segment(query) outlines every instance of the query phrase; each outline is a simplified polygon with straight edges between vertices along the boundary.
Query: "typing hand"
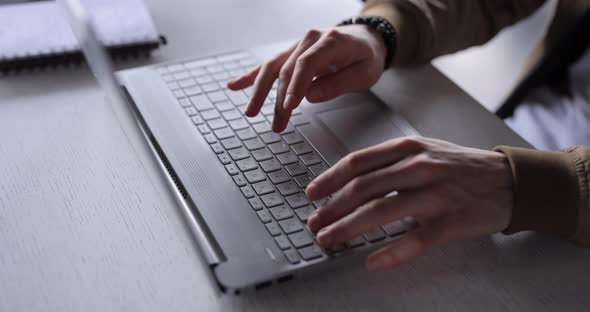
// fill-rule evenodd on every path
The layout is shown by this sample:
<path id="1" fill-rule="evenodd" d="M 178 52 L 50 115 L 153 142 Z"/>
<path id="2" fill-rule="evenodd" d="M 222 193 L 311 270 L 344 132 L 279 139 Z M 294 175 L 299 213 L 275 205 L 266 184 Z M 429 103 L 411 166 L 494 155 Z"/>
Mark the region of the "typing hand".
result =
<path id="1" fill-rule="evenodd" d="M 298 106 L 304 97 L 311 103 L 326 101 L 344 93 L 359 91 L 367 89 L 377 81 L 383 70 L 386 51 L 382 38 L 368 27 L 363 25 L 351 25 L 333 28 L 326 30 L 310 30 L 303 38 L 290 48 L 264 63 L 260 65 L 250 72 L 228 83 L 228 87 L 233 90 L 238 90 L 254 85 L 254 90 L 245 112 L 247 116 L 252 117 L 258 114 L 275 80 L 279 80 L 272 130 L 276 132 L 282 132 L 286 127 L 292 111 Z"/>
<path id="2" fill-rule="evenodd" d="M 432 246 L 454 240 L 470 239 L 501 231 L 508 226 L 511 214 L 513 193 L 512 188 L 511 170 L 505 156 L 501 153 L 464 147 L 438 140 L 418 137 L 406 137 L 389 141 L 348 155 L 309 184 L 306 193 L 310 200 L 317 200 L 336 193 L 330 201 L 311 215 L 307 224 L 313 232 L 319 231 L 317 237 L 320 244 L 325 247 L 348 241 L 381 225 L 412 216 L 418 223 L 418 227 L 388 245 L 367 256 L 366 265 L 369 270 L 392 268 L 417 256 Z M 397 190 L 397 195 L 385 196 Z"/>

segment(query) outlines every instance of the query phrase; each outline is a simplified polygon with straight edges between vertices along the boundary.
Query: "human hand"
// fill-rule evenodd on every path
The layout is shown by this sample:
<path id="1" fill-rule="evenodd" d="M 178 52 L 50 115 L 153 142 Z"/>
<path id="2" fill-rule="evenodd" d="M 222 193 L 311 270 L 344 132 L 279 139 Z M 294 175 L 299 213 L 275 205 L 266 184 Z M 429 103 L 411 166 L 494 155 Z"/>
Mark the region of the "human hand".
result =
<path id="1" fill-rule="evenodd" d="M 366 90 L 377 81 L 383 71 L 386 53 L 386 47 L 380 35 L 365 25 L 347 25 L 324 30 L 310 30 L 303 38 L 290 48 L 242 76 L 229 82 L 227 87 L 233 90 L 239 90 L 254 85 L 254 91 L 245 111 L 246 116 L 252 117 L 258 114 L 275 80 L 279 79 L 272 130 L 276 132 L 282 132 L 286 127 L 292 110 L 296 108 L 305 97 L 311 103 L 326 101 L 344 93 Z"/>
<path id="2" fill-rule="evenodd" d="M 502 153 L 465 147 L 439 140 L 419 137 L 405 137 L 392 140 L 348 155 L 309 184 L 306 190 L 309 200 L 318 200 L 335 193 L 327 204 L 314 212 L 308 220 L 308 226 L 314 232 L 318 231 L 317 238 L 321 246 L 328 247 L 348 241 L 381 225 L 410 216 L 418 222 L 418 228 L 410 231 L 392 243 L 370 254 L 366 260 L 366 269 L 373 270 L 392 268 L 419 255 L 432 246 L 454 240 L 472 239 L 504 230 L 510 223 L 513 196 L 511 171 L 508 161 Z M 397 190 L 397 195 L 385 196 Z"/>

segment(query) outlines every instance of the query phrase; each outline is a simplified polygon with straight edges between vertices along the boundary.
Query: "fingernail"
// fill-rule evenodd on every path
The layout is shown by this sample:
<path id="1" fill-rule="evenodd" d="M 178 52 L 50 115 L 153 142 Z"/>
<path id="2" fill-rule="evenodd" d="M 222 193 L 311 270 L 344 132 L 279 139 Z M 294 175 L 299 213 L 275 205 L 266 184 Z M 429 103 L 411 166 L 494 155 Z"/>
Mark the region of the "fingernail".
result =
<path id="1" fill-rule="evenodd" d="M 287 95 L 283 103 L 283 108 L 286 110 L 290 110 L 290 106 L 291 108 L 293 106 L 294 96 L 291 94 L 287 94 Z"/>
<path id="2" fill-rule="evenodd" d="M 381 255 L 381 256 L 370 258 L 367 261 L 367 269 L 368 271 L 372 271 L 383 270 L 387 268 L 389 264 L 389 260 L 387 256 L 385 255 Z"/>

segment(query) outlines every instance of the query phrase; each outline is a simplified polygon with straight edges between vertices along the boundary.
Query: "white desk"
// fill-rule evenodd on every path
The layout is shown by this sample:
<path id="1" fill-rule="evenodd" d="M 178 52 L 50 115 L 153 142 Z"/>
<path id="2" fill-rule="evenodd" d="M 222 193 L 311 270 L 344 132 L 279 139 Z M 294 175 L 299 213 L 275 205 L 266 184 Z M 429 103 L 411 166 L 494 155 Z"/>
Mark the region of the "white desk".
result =
<path id="1" fill-rule="evenodd" d="M 499 311 L 568 310 L 589 310 L 590 253 L 557 240 L 526 233 L 514 237 L 495 236 L 475 242 L 453 244 L 433 251 L 409 265 L 388 273 L 366 274 L 360 265 L 307 280 L 301 279 L 251 295 L 218 297 L 206 280 L 201 262 L 176 208 L 160 196 L 162 190 L 149 179 L 154 176 L 153 168 L 145 168 L 133 151 L 87 70 L 75 70 L 0 78 L 0 311 L 300 311 L 436 310 L 445 311 L 469 311 L 486 309 Z M 275 1 L 253 0 L 171 1 L 150 0 L 149 5 L 160 30 L 169 37 L 170 44 L 154 54 L 154 62 L 297 37 L 310 27 L 334 24 L 343 17 L 353 15 L 360 5 L 354 0 L 289 0 Z M 430 67 L 406 73 L 398 80 L 389 72 L 376 89 L 385 99 L 402 94 L 408 101 L 387 101 L 407 116 L 422 133 L 473 146 L 489 147 L 499 143 L 524 144 L 480 106 L 456 90 Z M 418 94 L 431 99 L 419 107 L 407 104 Z"/>

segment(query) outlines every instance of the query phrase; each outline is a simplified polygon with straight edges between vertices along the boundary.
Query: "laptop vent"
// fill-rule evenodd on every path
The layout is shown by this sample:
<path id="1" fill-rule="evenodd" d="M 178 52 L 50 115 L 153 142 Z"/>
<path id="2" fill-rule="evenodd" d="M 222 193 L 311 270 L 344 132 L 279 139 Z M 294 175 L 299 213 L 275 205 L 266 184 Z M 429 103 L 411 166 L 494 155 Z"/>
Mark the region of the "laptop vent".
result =
<path id="1" fill-rule="evenodd" d="M 182 184 L 181 184 L 179 179 L 177 175 L 173 169 L 170 163 L 163 152 L 161 148 L 151 133 L 149 137 L 151 143 L 154 148 L 158 157 L 161 161 L 164 167 L 171 178 L 175 186 L 183 198 L 186 199 L 188 198 L 186 190 Z"/>

